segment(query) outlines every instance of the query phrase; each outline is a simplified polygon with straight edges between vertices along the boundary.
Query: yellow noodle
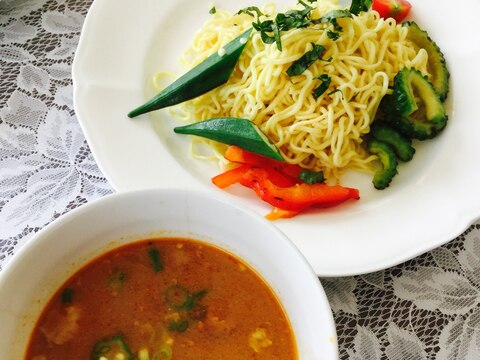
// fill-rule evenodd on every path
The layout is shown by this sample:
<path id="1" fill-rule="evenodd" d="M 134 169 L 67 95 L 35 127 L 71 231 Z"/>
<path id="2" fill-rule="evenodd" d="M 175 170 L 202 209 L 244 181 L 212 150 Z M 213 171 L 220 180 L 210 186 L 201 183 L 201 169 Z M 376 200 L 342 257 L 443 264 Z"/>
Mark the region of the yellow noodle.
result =
<path id="1" fill-rule="evenodd" d="M 282 32 L 281 37 L 283 51 L 279 51 L 275 44 L 264 44 L 259 33 L 254 31 L 229 81 L 222 86 L 200 97 L 179 106 L 179 116 L 189 122 L 199 121 L 221 116 L 247 118 L 255 122 L 279 148 L 286 161 L 314 170 L 323 170 L 326 176 L 337 180 L 347 169 L 371 171 L 376 157 L 368 154 L 362 143 L 364 135 L 368 133 L 382 97 L 387 94 L 396 73 L 404 66 L 415 67 L 425 75 L 430 76 L 427 68 L 428 54 L 423 50 L 416 49 L 413 44 L 406 40 L 408 28 L 397 25 L 393 19 L 383 20 L 375 11 L 368 11 L 352 18 L 344 18 L 336 20 L 343 30 L 336 41 L 329 39 L 324 25 L 314 26 Z M 253 18 L 246 14 L 235 15 L 219 9 L 204 25 L 196 35 L 181 61 L 187 68 L 191 68 L 219 49 L 251 26 Z M 287 68 L 296 60 L 312 48 L 312 43 L 323 45 L 327 49 L 323 57 L 332 61 L 316 61 L 303 74 L 290 78 L 286 73 Z M 316 18 L 339 6 L 335 0 L 320 0 L 311 17 Z M 316 100 L 311 92 L 322 83 L 316 76 L 327 73 L 331 79 L 329 89 Z M 267 4 L 262 11 L 272 20 L 276 13 L 274 4 Z M 219 160 L 222 149 L 209 140 L 210 145 L 217 146 L 217 153 L 211 156 Z"/>

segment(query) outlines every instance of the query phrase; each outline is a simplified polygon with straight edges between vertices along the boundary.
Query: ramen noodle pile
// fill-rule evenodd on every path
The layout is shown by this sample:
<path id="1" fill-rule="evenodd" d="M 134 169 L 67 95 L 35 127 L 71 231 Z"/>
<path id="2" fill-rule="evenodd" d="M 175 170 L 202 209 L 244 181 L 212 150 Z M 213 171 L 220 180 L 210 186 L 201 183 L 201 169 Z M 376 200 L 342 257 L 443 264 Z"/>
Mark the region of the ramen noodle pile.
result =
<path id="1" fill-rule="evenodd" d="M 376 11 L 363 11 L 357 16 L 335 19 L 334 26 L 326 24 L 314 24 L 281 32 L 281 52 L 277 43 L 264 43 L 261 32 L 254 31 L 227 83 L 199 97 L 177 106 L 173 110 L 175 116 L 189 123 L 220 117 L 237 117 L 252 120 L 278 148 L 287 163 L 297 164 L 306 169 L 324 172 L 326 178 L 338 180 L 346 170 L 373 172 L 376 156 L 369 153 L 362 144 L 364 136 L 369 133 L 371 125 L 383 97 L 390 92 L 394 77 L 404 67 L 416 69 L 429 78 L 428 55 L 424 49 L 420 49 L 407 39 L 408 28 L 397 24 L 393 18 L 382 19 Z M 196 34 L 191 45 L 180 61 L 188 70 L 200 63 L 213 53 L 222 51 L 222 47 L 251 27 L 253 21 L 275 19 L 277 12 L 274 4 L 266 4 L 260 14 L 246 11 L 235 14 L 218 9 Z M 320 59 L 314 62 L 299 75 L 289 76 L 286 70 L 296 61 L 319 45 L 325 49 Z M 341 9 L 336 0 L 323 0 L 312 4 L 311 18 L 320 18 L 333 10 Z M 222 155 L 226 147 L 210 140 L 195 138 L 192 144 L 193 153 L 203 156 L 196 150 L 198 143 L 208 141 L 215 150 L 212 157 L 225 161 Z M 323 93 L 316 95 L 316 88 L 327 87 Z M 302 9 L 304 4 L 300 3 L 295 9 Z"/>

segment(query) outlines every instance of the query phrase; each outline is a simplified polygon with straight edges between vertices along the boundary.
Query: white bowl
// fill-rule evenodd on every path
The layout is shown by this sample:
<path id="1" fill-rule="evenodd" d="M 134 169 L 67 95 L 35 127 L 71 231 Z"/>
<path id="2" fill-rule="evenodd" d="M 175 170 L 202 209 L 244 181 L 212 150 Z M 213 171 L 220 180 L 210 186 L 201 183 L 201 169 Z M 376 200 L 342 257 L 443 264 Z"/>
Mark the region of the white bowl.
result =
<path id="1" fill-rule="evenodd" d="M 288 316 L 295 334 L 300 359 L 338 359 L 338 350 L 334 322 L 329 304 L 321 285 L 313 270 L 295 246 L 274 226 L 264 219 L 224 200 L 200 193 L 172 190 L 148 190 L 110 195 L 85 205 L 66 214 L 42 230 L 15 255 L 0 274 L 0 360 L 22 359 L 33 326 L 43 307 L 59 286 L 80 267 L 94 257 L 121 244 L 137 240 L 162 236 L 176 236 L 194 238 L 220 247 L 234 254 L 249 264 L 268 282 L 279 298 Z"/>

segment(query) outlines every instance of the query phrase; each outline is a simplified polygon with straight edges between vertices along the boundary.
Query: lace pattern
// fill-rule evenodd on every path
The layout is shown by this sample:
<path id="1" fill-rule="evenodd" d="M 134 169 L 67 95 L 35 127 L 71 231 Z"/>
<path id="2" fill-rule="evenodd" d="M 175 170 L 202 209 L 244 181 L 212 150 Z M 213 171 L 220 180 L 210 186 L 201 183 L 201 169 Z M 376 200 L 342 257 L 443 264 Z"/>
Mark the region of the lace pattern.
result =
<path id="1" fill-rule="evenodd" d="M 77 120 L 73 109 L 71 66 L 85 16 L 91 4 L 91 0 L 0 0 L 0 271 L 17 250 L 30 239 L 33 234 L 64 213 L 113 191 L 97 167 Z M 480 224 L 474 224 L 461 235 L 444 246 L 397 266 L 375 273 L 352 277 L 320 279 L 326 291 L 336 322 L 341 359 L 362 360 L 392 360 L 441 359 L 480 360 Z"/>

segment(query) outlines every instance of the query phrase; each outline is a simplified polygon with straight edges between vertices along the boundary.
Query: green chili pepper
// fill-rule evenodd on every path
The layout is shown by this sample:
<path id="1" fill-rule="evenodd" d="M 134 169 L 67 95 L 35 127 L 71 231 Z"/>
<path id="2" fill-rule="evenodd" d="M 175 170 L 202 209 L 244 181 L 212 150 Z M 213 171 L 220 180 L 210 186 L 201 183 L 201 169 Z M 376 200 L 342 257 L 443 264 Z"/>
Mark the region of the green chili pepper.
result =
<path id="1" fill-rule="evenodd" d="M 199 96 L 227 82 L 234 68 L 238 61 L 240 55 L 245 47 L 253 28 L 251 28 L 224 46 L 222 51 L 214 53 L 198 65 L 182 76 L 146 103 L 129 112 L 128 116 L 132 118 L 145 113 L 181 103 Z"/>
<path id="2" fill-rule="evenodd" d="M 221 118 L 216 118 L 203 121 L 184 126 L 174 128 L 175 133 L 200 136 L 223 143 L 230 145 L 236 145 L 246 150 L 271 158 L 281 161 L 284 161 L 283 157 L 275 146 L 261 130 L 251 121 L 243 118 L 223 117 Z"/>

